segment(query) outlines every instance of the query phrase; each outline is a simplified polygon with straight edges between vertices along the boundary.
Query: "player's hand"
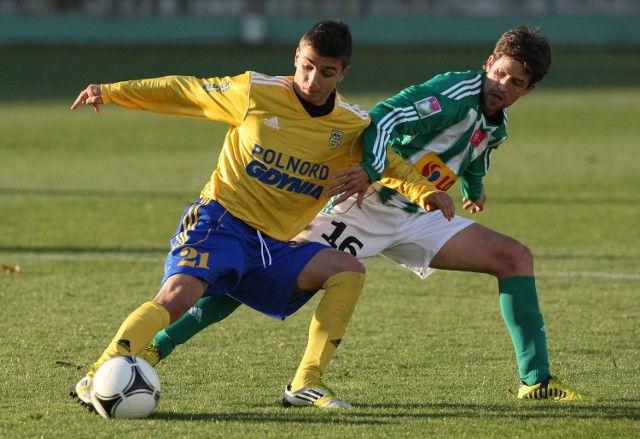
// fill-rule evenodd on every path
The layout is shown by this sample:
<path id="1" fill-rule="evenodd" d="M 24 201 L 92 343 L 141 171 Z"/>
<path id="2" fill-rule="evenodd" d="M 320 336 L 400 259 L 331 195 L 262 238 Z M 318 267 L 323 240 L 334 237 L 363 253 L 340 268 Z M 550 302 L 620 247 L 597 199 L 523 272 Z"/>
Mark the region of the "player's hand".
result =
<path id="1" fill-rule="evenodd" d="M 344 201 L 351 196 L 357 193 L 358 194 L 357 201 L 358 206 L 361 207 L 366 193 L 370 185 L 369 177 L 365 170 L 361 166 L 357 165 L 337 174 L 333 177 L 335 181 L 327 186 L 327 197 L 332 197 L 336 195 L 341 195 L 333 202 L 334 206 Z"/>
<path id="2" fill-rule="evenodd" d="M 463 204 L 463 209 L 468 210 L 472 214 L 483 211 L 484 209 L 484 204 L 486 200 L 486 195 L 483 189 L 479 199 L 474 202 L 465 197 L 462 198 Z"/>
<path id="3" fill-rule="evenodd" d="M 70 110 L 74 110 L 82 104 L 91 105 L 93 106 L 96 113 L 99 113 L 100 110 L 99 105 L 103 103 L 101 92 L 101 87 L 97 84 L 91 84 L 84 90 L 80 93 L 78 97 L 72 105 Z"/>
<path id="4" fill-rule="evenodd" d="M 426 203 L 424 207 L 426 211 L 430 212 L 440 210 L 447 221 L 451 221 L 455 214 L 455 205 L 452 199 L 447 193 L 443 192 L 434 192 L 426 198 Z"/>

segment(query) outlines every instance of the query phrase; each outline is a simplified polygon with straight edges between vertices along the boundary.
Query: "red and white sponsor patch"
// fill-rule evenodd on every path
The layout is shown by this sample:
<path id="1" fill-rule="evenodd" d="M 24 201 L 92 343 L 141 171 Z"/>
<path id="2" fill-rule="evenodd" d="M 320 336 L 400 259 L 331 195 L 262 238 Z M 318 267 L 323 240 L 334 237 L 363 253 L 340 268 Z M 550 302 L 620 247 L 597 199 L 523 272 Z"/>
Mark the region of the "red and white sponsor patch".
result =
<path id="1" fill-rule="evenodd" d="M 487 134 L 482 131 L 476 129 L 471 137 L 470 142 L 474 147 L 479 147 L 482 142 L 487 138 Z"/>

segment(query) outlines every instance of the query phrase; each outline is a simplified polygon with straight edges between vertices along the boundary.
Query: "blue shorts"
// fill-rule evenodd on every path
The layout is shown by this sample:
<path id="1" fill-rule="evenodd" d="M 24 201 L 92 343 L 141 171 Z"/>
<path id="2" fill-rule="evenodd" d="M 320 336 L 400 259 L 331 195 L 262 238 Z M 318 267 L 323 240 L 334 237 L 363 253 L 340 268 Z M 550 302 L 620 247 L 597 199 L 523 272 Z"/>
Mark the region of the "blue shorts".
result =
<path id="1" fill-rule="evenodd" d="M 163 283 L 173 274 L 184 273 L 201 279 L 209 285 L 204 295 L 226 294 L 258 311 L 275 318 L 283 319 L 296 311 L 314 295 L 316 291 L 298 293 L 292 296 L 299 274 L 307 264 L 319 251 L 330 247 L 317 243 L 282 242 L 260 234 L 257 230 L 236 218 L 215 200 L 201 198 L 186 208 L 176 233 L 171 240 L 171 250 L 166 261 Z"/>

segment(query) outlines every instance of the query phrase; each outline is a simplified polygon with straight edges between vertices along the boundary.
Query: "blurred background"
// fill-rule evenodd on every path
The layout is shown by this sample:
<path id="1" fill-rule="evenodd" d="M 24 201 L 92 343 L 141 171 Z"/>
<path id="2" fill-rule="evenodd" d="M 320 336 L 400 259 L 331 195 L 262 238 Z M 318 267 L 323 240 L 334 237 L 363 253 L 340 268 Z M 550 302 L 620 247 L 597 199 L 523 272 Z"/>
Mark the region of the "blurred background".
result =
<path id="1" fill-rule="evenodd" d="M 0 0 L 0 44 L 112 44 L 116 43 L 161 44 L 205 44 L 286 45 L 290 47 L 309 26 L 320 19 L 338 17 L 348 22 L 352 29 L 356 44 L 360 46 L 438 46 L 455 47 L 492 44 L 505 29 L 519 23 L 540 25 L 557 48 L 640 48 L 640 0 L 318 0 Z"/>

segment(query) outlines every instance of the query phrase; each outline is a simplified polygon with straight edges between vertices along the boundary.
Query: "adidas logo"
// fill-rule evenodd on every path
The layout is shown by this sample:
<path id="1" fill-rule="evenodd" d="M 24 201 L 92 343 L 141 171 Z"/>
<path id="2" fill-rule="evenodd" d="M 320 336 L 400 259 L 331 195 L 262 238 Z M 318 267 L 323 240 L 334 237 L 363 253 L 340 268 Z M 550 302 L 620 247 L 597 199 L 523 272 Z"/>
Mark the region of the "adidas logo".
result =
<path id="1" fill-rule="evenodd" d="M 202 317 L 202 309 L 197 307 L 193 307 L 188 311 L 189 315 L 190 313 L 198 323 L 201 323 Z"/>
<path id="2" fill-rule="evenodd" d="M 281 128 L 279 126 L 278 118 L 275 116 L 266 120 L 265 120 L 264 124 L 273 128 L 277 129 Z"/>
<path id="3" fill-rule="evenodd" d="M 116 344 L 124 349 L 129 353 L 131 353 L 131 350 L 130 341 L 126 339 L 119 339 L 116 343 Z"/>
<path id="4" fill-rule="evenodd" d="M 330 343 L 334 345 L 337 348 L 341 342 L 341 339 L 333 339 L 335 340 L 330 340 Z"/>

